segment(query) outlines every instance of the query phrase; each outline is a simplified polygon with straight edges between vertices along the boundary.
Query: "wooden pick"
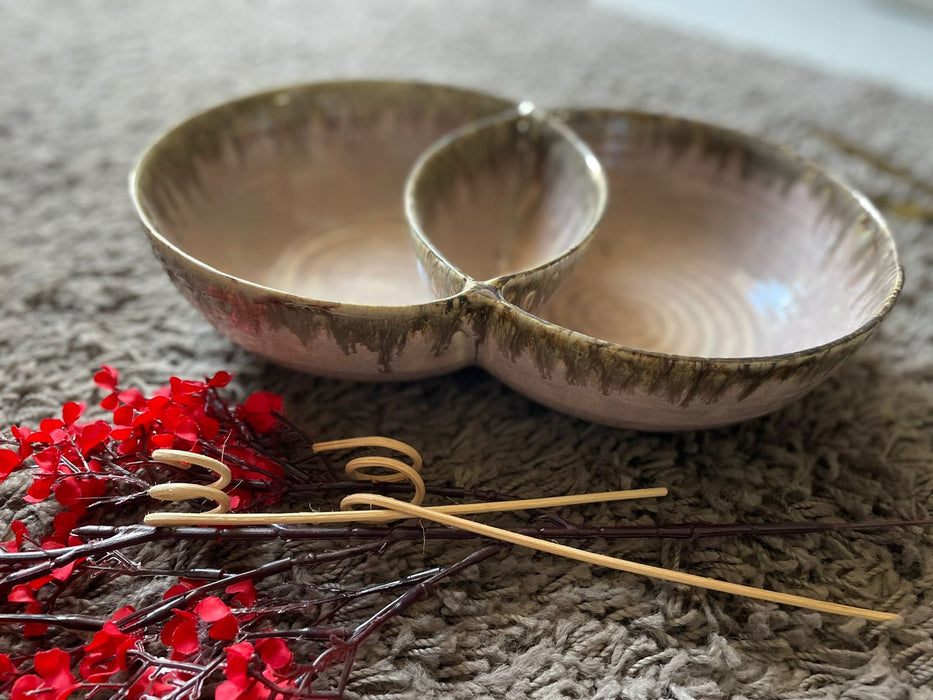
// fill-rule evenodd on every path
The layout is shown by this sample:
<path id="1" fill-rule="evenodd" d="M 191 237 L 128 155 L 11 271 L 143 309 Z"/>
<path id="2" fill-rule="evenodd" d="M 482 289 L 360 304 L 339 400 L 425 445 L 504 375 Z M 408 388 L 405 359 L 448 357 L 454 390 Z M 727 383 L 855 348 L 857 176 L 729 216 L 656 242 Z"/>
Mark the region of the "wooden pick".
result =
<path id="1" fill-rule="evenodd" d="M 206 526 L 229 526 L 295 524 L 378 523 L 383 523 L 414 517 L 394 509 L 280 513 L 234 513 L 220 512 L 215 510 L 211 512 L 197 513 L 152 513 L 145 516 L 143 524 L 166 527 L 199 525 Z M 644 489 L 505 501 L 425 507 L 420 510 L 457 515 L 514 511 L 646 498 L 662 497 L 668 494 L 666 487 Z M 150 495 L 154 489 L 160 489 L 158 496 L 161 500 L 187 500 L 191 498 L 211 498 L 220 505 L 219 496 L 227 496 L 222 492 L 203 487 L 195 495 L 189 495 L 189 484 L 163 484 L 150 488 Z M 173 488 L 177 488 L 178 499 L 169 498 Z"/>

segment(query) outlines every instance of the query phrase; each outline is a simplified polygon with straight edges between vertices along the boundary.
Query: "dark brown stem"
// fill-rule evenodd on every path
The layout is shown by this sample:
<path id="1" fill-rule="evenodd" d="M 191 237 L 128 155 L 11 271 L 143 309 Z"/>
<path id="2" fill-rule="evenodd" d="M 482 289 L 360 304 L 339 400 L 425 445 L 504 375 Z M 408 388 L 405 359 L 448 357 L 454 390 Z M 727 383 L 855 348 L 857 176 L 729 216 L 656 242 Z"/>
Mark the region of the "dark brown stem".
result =
<path id="1" fill-rule="evenodd" d="M 340 644 L 331 646 L 312 661 L 312 668 L 319 674 L 334 663 L 333 657 L 344 656 L 346 667 L 352 665 L 352 660 L 347 660 L 345 654 L 354 653 L 364 641 L 388 622 L 402 613 L 427 595 L 428 590 L 437 585 L 445 579 L 498 553 L 503 547 L 499 544 L 492 544 L 475 551 L 454 564 L 443 568 L 429 578 L 410 587 L 399 597 L 384 607 L 364 622 L 357 626 L 349 637 Z M 348 676 L 346 670 L 337 692 L 344 692 Z"/>
<path id="2" fill-rule="evenodd" d="M 392 544 L 391 540 L 380 541 L 320 554 L 311 553 L 280 559 L 241 573 L 229 575 L 220 580 L 206 584 L 141 609 L 119 620 L 117 626 L 125 632 L 142 628 L 170 616 L 173 608 L 190 607 L 195 601 L 222 590 L 231 585 L 245 581 L 253 581 L 297 568 L 309 568 L 325 563 L 339 561 L 383 550 Z"/>
<path id="3" fill-rule="evenodd" d="M 1 614 L 0 619 L 0 625 L 22 625 L 30 623 L 38 623 L 52 625 L 65 629 L 84 631 L 99 631 L 108 620 L 89 616 L 75 615 L 35 614 Z"/>

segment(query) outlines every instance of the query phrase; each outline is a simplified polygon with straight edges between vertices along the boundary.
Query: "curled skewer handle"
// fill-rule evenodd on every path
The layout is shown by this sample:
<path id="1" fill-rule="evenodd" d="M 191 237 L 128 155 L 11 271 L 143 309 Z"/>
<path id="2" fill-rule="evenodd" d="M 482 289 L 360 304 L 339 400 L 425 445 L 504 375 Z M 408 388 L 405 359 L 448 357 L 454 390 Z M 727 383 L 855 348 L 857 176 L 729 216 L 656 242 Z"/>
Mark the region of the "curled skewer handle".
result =
<path id="1" fill-rule="evenodd" d="M 206 455 L 187 451 L 168 449 L 159 449 L 152 452 L 153 459 L 170 465 L 185 469 L 191 464 L 195 464 L 215 473 L 219 478 L 208 486 L 211 488 L 221 490 L 228 486 L 232 478 L 230 469 L 223 463 Z"/>
<path id="2" fill-rule="evenodd" d="M 398 452 L 408 457 L 411 461 L 411 466 L 416 472 L 420 472 L 423 462 L 421 455 L 415 448 L 401 441 L 381 436 L 365 436 L 359 437 L 313 443 L 312 449 L 316 452 L 324 452 L 353 449 L 364 447 L 378 447 Z M 400 474 L 382 475 L 379 481 L 398 482 L 406 480 L 407 476 Z"/>
<path id="3" fill-rule="evenodd" d="M 226 514 L 231 506 L 230 497 L 225 493 L 211 486 L 183 483 L 169 483 L 155 485 L 149 488 L 148 493 L 150 497 L 163 501 L 178 502 L 203 498 L 212 500 L 217 504 L 216 508 L 198 515 L 215 515 Z M 173 516 L 169 512 L 160 515 Z"/>

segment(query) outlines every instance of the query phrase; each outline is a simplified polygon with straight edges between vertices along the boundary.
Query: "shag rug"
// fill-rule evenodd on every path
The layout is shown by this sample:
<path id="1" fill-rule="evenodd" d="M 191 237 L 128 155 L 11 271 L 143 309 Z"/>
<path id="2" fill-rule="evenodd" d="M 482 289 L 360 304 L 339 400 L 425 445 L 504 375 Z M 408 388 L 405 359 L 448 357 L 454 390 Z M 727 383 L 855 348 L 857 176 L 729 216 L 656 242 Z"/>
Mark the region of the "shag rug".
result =
<path id="1" fill-rule="evenodd" d="M 269 390 L 284 393 L 287 412 L 321 439 L 378 433 L 409 441 L 424 453 L 428 482 L 483 486 L 528 496 L 663 485 L 672 491 L 666 500 L 593 507 L 580 515 L 600 524 L 930 518 L 933 488 L 933 105 L 890 91 L 648 26 L 597 4 L 552 1 L 362 2 L 4 2 L 0 10 L 0 426 L 34 423 L 69 400 L 89 396 L 91 375 L 102 362 L 120 368 L 126 384 L 152 388 L 174 374 L 197 379 L 222 368 L 234 372 L 237 391 Z M 218 335 L 177 293 L 150 253 L 128 200 L 126 180 L 133 158 L 159 131 L 196 110 L 261 88 L 342 77 L 408 78 L 470 86 L 549 105 L 610 106 L 669 112 L 744 129 L 804 152 L 866 192 L 889 217 L 908 275 L 903 297 L 878 336 L 832 379 L 804 399 L 770 416 L 728 428 L 679 434 L 646 434 L 588 424 L 534 404 L 477 370 L 404 385 L 363 385 L 296 375 L 240 350 Z M 708 593 L 513 549 L 446 583 L 366 646 L 350 686 L 350 697 L 549 698 L 933 698 L 933 530 L 710 540 L 592 543 L 596 550 L 731 581 L 903 613 L 902 621 L 875 624 Z M 427 568 L 435 551 L 419 544 L 367 567 L 375 576 Z M 0 513 L 2 523 L 24 515 L 24 504 L 7 489 Z M 91 598 L 86 609 L 117 605 Z"/>

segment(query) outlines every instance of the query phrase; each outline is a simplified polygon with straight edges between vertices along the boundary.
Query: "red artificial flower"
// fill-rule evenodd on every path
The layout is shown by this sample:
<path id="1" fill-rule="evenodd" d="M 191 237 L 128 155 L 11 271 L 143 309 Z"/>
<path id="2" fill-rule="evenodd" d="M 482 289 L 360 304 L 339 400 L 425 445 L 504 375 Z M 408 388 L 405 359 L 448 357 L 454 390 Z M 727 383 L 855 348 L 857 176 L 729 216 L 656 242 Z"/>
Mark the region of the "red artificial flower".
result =
<path id="1" fill-rule="evenodd" d="M 252 607 L 256 602 L 257 596 L 253 582 L 247 579 L 237 583 L 232 584 L 225 588 L 225 592 L 233 596 L 232 601 L 243 607 Z"/>
<path id="2" fill-rule="evenodd" d="M 57 647 L 46 651 L 37 652 L 34 657 L 34 668 L 36 674 L 24 675 L 17 679 L 12 688 L 10 700 L 63 700 L 79 687 L 70 669 L 71 661 L 68 653 Z"/>
<path id="3" fill-rule="evenodd" d="M 163 595 L 162 599 L 166 600 L 170 598 L 187 592 L 203 584 L 203 581 L 182 578 L 178 580 L 178 582 L 169 588 Z"/>
<path id="4" fill-rule="evenodd" d="M 8 602 L 14 603 L 27 604 L 24 613 L 31 615 L 41 613 L 41 604 L 35 599 L 31 583 L 29 584 L 20 584 L 13 587 L 7 597 Z M 25 637 L 33 637 L 42 635 L 47 631 L 48 625 L 44 623 L 33 622 L 23 624 L 23 633 Z"/>
<path id="5" fill-rule="evenodd" d="M 127 669 L 127 652 L 135 647 L 138 641 L 134 636 L 121 632 L 114 622 L 134 611 L 133 607 L 127 607 L 117 611 L 103 627 L 84 648 L 85 654 L 79 668 L 80 674 L 84 680 L 90 683 L 98 683 L 105 682 L 118 672 Z"/>
<path id="6" fill-rule="evenodd" d="M 21 466 L 22 461 L 17 453 L 9 449 L 4 448 L 0 450 L 0 482 L 5 481 L 11 473 Z"/>
<path id="7" fill-rule="evenodd" d="M 38 503 L 47 499 L 51 492 L 52 486 L 55 480 L 55 476 L 40 476 L 35 479 L 32 484 L 27 490 L 27 495 L 23 497 L 26 502 L 31 503 Z"/>
<path id="8" fill-rule="evenodd" d="M 13 587 L 8 594 L 7 597 L 8 602 L 15 603 L 22 603 L 31 604 L 36 602 L 35 599 L 32 588 L 26 584 L 20 584 Z"/>
<path id="9" fill-rule="evenodd" d="M 286 643 L 282 638 L 266 638 L 257 642 L 256 649 L 264 663 L 269 667 L 277 671 L 286 667 L 291 663 L 293 656 Z"/>
<path id="10" fill-rule="evenodd" d="M 205 401 L 204 393 L 207 386 L 205 382 L 189 380 L 183 380 L 174 376 L 170 378 L 170 397 L 174 403 L 186 406 L 195 406 L 202 405 Z"/>
<path id="11" fill-rule="evenodd" d="M 208 386 L 214 388 L 222 388 L 227 386 L 230 382 L 232 378 L 231 374 L 225 371 L 217 371 L 214 375 L 208 382 Z"/>
<path id="12" fill-rule="evenodd" d="M 15 439 L 16 438 L 19 444 L 18 455 L 21 461 L 28 457 L 33 453 L 33 449 L 29 441 L 29 437 L 32 435 L 32 431 L 28 427 L 22 426 L 11 426 L 11 432 Z"/>
<path id="13" fill-rule="evenodd" d="M 76 443 L 82 455 L 86 456 L 96 447 L 105 441 L 111 435 L 111 427 L 107 422 L 100 420 L 82 426 L 80 433 L 76 438 Z"/>
<path id="14" fill-rule="evenodd" d="M 218 597 L 210 596 L 200 601 L 195 608 L 195 612 L 204 622 L 211 623 L 209 634 L 210 638 L 221 640 L 233 640 L 239 631 L 239 624 L 229 607 Z"/>
<path id="15" fill-rule="evenodd" d="M 10 527 L 15 539 L 2 543 L 3 549 L 8 552 L 19 552 L 24 541 L 29 535 L 27 527 L 21 520 L 13 520 Z"/>
<path id="16" fill-rule="evenodd" d="M 94 375 L 94 383 L 99 387 L 103 389 L 112 391 L 116 389 L 119 377 L 119 374 L 117 370 L 107 365 L 102 365 L 100 370 Z"/>
<path id="17" fill-rule="evenodd" d="M 0 682 L 7 682 L 16 676 L 16 667 L 12 662 L 8 654 L 0 653 Z"/>
<path id="18" fill-rule="evenodd" d="M 173 608 L 174 615 L 164 626 L 161 635 L 162 643 L 173 649 L 172 659 L 188 656 L 198 651 L 200 647 L 197 631 L 197 619 L 195 615 L 187 611 Z"/>
<path id="19" fill-rule="evenodd" d="M 273 428 L 277 422 L 272 413 L 282 411 L 283 401 L 281 396 L 270 392 L 258 392 L 250 395 L 236 410 L 237 417 L 245 421 L 257 431 L 261 433 L 267 432 Z"/>
<path id="20" fill-rule="evenodd" d="M 79 513 L 69 510 L 65 510 L 56 515 L 53 521 L 53 533 L 50 539 L 63 544 L 69 544 L 70 533 L 76 527 L 80 516 Z"/>
<path id="21" fill-rule="evenodd" d="M 101 408 L 111 411 L 117 407 L 119 402 L 117 391 L 117 385 L 119 377 L 118 371 L 108 365 L 103 365 L 101 370 L 94 375 L 94 383 L 100 388 L 110 392 L 100 403 Z"/>
<path id="22" fill-rule="evenodd" d="M 70 426 L 76 423 L 77 419 L 82 415 L 86 408 L 86 404 L 83 402 L 66 402 L 63 407 L 62 416 L 63 421 L 66 426 Z"/>
<path id="23" fill-rule="evenodd" d="M 146 400 L 142 392 L 135 388 L 129 388 L 131 389 L 122 390 L 117 393 L 117 398 L 120 404 L 138 410 L 143 408 L 146 404 Z"/>
<path id="24" fill-rule="evenodd" d="M 224 670 L 227 680 L 220 684 L 215 692 L 215 700 L 262 700 L 268 697 L 271 692 L 270 688 L 248 675 L 249 663 L 254 653 L 253 646 L 247 642 L 243 642 L 226 647 L 226 664 Z"/>
<path id="25" fill-rule="evenodd" d="M 47 499 L 58 475 L 61 464 L 61 451 L 54 447 L 48 447 L 34 454 L 33 458 L 40 472 L 28 489 L 24 500 L 30 503 L 38 503 Z"/>
<path id="26" fill-rule="evenodd" d="M 141 700 L 145 698 L 163 697 L 178 689 L 178 685 L 190 679 L 191 674 L 175 670 L 158 670 L 154 667 L 148 667 L 127 690 L 127 696 L 129 700 Z"/>

